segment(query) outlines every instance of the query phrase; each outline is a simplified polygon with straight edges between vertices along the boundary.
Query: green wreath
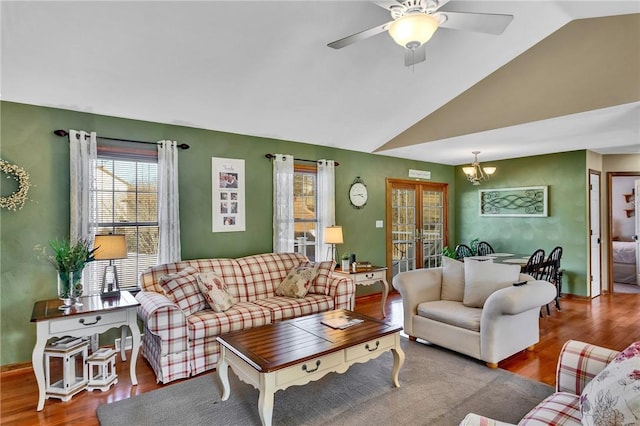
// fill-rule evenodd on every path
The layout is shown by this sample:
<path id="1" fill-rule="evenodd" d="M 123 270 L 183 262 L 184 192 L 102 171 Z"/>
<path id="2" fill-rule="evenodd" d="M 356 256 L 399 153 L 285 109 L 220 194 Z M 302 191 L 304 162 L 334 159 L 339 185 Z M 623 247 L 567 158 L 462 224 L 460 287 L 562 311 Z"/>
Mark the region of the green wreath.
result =
<path id="1" fill-rule="evenodd" d="M 18 189 L 10 195 L 6 197 L 0 197 L 0 208 L 4 208 L 16 211 L 20 209 L 24 206 L 30 186 L 29 175 L 23 168 L 17 165 L 9 163 L 7 161 L 0 159 L 0 172 L 7 174 L 7 178 L 16 180 L 18 183 Z"/>

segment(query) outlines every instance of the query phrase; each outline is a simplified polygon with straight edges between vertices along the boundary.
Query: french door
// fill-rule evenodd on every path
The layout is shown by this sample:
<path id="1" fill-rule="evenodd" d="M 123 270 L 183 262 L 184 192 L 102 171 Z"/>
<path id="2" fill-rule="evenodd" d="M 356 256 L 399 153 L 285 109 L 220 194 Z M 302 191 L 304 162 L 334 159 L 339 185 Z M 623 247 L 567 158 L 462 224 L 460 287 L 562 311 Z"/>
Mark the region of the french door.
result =
<path id="1" fill-rule="evenodd" d="M 442 250 L 448 243 L 448 185 L 444 183 L 424 182 L 418 182 L 409 180 L 387 179 L 386 184 L 386 254 L 387 272 L 389 282 L 398 273 L 415 269 L 439 267 L 441 264 Z"/>

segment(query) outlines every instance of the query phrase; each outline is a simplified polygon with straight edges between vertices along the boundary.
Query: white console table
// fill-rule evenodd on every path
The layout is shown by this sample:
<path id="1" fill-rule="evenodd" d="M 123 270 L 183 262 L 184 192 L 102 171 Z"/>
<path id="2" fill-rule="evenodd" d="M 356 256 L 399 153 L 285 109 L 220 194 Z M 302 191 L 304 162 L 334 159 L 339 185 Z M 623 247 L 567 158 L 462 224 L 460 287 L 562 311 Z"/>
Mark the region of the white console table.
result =
<path id="1" fill-rule="evenodd" d="M 31 321 L 36 323 L 37 331 L 37 339 L 32 354 L 32 363 L 38 386 L 39 394 L 37 411 L 41 411 L 44 407 L 46 396 L 44 357 L 44 350 L 49 338 L 68 336 L 83 337 L 101 333 L 115 327 L 120 327 L 122 337 L 121 354 L 122 360 L 126 360 L 125 343 L 128 327 L 131 333 L 133 343 L 130 366 L 130 376 L 132 385 L 137 385 L 137 380 L 135 368 L 140 345 L 140 334 L 137 322 L 137 308 L 139 304 L 129 292 L 123 290 L 119 297 L 105 298 L 98 296 L 81 297 L 82 305 L 63 310 L 57 309 L 63 304 L 60 299 L 38 301 L 34 305 Z"/>

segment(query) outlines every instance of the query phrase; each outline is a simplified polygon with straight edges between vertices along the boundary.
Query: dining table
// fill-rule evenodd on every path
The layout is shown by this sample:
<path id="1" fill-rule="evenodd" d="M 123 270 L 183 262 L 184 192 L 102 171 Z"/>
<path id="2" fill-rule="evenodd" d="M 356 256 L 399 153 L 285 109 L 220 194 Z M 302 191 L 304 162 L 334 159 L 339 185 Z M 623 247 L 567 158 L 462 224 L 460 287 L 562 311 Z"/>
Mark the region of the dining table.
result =
<path id="1" fill-rule="evenodd" d="M 492 253 L 482 256 L 470 256 L 466 258 L 477 260 L 491 260 L 495 263 L 508 264 L 513 264 L 520 265 L 522 269 L 525 267 L 528 261 L 532 254 L 513 253 L 501 252 Z"/>

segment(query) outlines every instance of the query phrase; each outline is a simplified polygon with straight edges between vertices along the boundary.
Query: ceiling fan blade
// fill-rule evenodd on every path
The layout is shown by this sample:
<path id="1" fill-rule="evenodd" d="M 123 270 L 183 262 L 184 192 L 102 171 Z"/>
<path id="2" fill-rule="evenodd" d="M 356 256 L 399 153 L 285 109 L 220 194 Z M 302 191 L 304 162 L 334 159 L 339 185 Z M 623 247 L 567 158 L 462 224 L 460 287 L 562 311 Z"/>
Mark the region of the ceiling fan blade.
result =
<path id="1" fill-rule="evenodd" d="M 405 66 L 409 67 L 426 60 L 426 48 L 424 44 L 413 51 L 409 49 L 404 49 L 405 51 L 404 58 L 404 62 Z"/>
<path id="2" fill-rule="evenodd" d="M 327 46 L 335 49 L 339 49 L 354 43 L 361 40 L 374 36 L 383 32 L 387 30 L 389 25 L 392 21 L 373 28 L 368 29 L 333 42 L 329 43 Z"/>
<path id="3" fill-rule="evenodd" d="M 513 19 L 513 15 L 498 14 L 473 13 L 441 11 L 433 15 L 443 15 L 446 19 L 439 27 L 458 30 L 462 30 L 485 33 L 497 35 L 501 34 L 507 27 Z"/>

